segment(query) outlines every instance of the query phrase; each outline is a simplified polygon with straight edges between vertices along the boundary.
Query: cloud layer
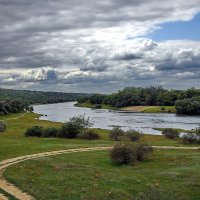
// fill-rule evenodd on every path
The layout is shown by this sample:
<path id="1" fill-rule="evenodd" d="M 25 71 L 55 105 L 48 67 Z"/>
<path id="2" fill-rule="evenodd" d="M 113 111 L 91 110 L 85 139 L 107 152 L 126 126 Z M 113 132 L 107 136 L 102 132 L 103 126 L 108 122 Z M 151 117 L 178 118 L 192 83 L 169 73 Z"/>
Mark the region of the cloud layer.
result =
<path id="1" fill-rule="evenodd" d="M 33 1 L 21 0 L 0 0 L 0 87 L 21 88 L 47 90 L 93 92 L 111 92 L 126 86 L 137 86 L 160 85 L 170 88 L 183 88 L 195 86 L 200 87 L 199 79 L 200 71 L 200 42 L 196 41 L 168 41 L 156 42 L 144 36 L 160 28 L 161 24 L 165 22 L 184 21 L 191 20 L 200 10 L 200 0 L 189 0 L 165 1 L 155 0 L 151 1 L 145 0 L 126 0 L 122 1 L 118 0 L 104 0 L 100 1 L 90 0 L 86 1 L 74 0 L 61 0 L 57 1 L 49 0 L 37 0 Z"/>

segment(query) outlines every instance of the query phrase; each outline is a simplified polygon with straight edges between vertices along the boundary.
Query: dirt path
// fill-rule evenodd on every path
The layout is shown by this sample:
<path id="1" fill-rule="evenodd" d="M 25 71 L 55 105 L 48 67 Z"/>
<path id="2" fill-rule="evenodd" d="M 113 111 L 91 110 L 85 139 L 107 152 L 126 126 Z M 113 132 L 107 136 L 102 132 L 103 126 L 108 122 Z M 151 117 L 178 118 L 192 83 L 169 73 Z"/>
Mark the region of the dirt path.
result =
<path id="1" fill-rule="evenodd" d="M 13 185 L 5 180 L 3 177 L 3 172 L 6 168 L 10 166 L 27 160 L 44 157 L 48 156 L 52 156 L 69 153 L 87 152 L 91 151 L 108 150 L 112 148 L 110 147 L 94 147 L 90 148 L 86 148 L 72 149 L 55 151 L 40 153 L 30 155 L 22 156 L 5 160 L 0 162 L 0 188 L 13 196 L 17 199 L 22 200 L 30 200 L 34 199 L 33 197 L 25 193 L 18 188 Z M 194 150 L 200 150 L 200 147 L 187 147 L 159 146 L 153 146 L 153 148 L 160 149 L 175 149 Z M 0 195 L 0 200 L 2 199 L 3 200 L 7 199 L 2 194 L 2 198 L 0 194 Z"/>

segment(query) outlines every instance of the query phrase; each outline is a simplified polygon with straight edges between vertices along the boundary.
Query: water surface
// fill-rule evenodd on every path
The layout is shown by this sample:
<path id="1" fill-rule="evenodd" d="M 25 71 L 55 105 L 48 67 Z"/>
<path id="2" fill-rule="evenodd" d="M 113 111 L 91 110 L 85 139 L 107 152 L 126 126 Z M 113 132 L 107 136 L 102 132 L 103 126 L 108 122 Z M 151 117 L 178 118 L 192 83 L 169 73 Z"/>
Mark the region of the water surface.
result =
<path id="1" fill-rule="evenodd" d="M 157 135 L 161 134 L 160 131 L 155 130 L 152 128 L 179 128 L 189 130 L 193 129 L 200 126 L 200 117 L 196 116 L 177 116 L 176 114 L 160 113 L 138 113 L 122 111 L 102 109 L 98 109 L 82 108 L 74 106 L 75 102 L 69 102 L 65 103 L 52 104 L 38 105 L 34 105 L 34 112 L 39 114 L 43 114 L 43 116 L 39 118 L 42 120 L 48 120 L 58 122 L 66 122 L 71 117 L 85 114 L 85 115 L 90 117 L 94 122 L 94 128 L 110 129 L 114 126 L 121 126 L 126 130 L 131 128 L 140 130 L 144 133 L 151 134 L 157 134 Z"/>

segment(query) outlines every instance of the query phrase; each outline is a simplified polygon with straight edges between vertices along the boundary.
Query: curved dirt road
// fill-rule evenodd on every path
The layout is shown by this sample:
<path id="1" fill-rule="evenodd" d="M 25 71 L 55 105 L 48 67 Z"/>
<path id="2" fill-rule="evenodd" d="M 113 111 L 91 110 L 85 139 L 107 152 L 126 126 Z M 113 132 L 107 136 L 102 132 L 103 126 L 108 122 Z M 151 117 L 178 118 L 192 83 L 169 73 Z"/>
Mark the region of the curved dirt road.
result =
<path id="1" fill-rule="evenodd" d="M 69 153 L 84 152 L 95 151 L 104 150 L 108 150 L 112 148 L 113 147 L 94 147 L 90 148 L 86 148 L 72 149 L 55 151 L 40 153 L 30 155 L 22 156 L 5 160 L 0 162 L 0 188 L 16 198 L 16 199 L 23 200 L 31 200 L 35 199 L 31 196 L 25 193 L 18 188 L 6 181 L 3 177 L 3 172 L 6 168 L 10 166 L 27 160 L 44 157 L 48 156 L 52 156 Z M 160 149 L 169 149 L 196 150 L 200 150 L 200 147 L 187 147 L 159 146 L 153 146 L 153 148 Z M 2 197 L 2 200 L 8 199 L 7 198 L 0 194 L 0 200 L 1 200 Z"/>

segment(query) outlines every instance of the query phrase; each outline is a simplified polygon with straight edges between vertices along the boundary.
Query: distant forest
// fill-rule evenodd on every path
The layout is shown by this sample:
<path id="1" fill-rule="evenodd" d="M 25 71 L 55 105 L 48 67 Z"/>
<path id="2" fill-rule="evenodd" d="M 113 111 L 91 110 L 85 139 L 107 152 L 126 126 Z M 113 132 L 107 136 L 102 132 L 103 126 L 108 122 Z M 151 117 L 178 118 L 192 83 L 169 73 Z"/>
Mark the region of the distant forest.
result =
<path id="1" fill-rule="evenodd" d="M 79 98 L 83 97 L 87 97 L 91 96 L 90 94 L 80 93 L 71 93 L 53 92 L 34 91 L 22 90 L 3 89 L 0 88 L 0 101 L 5 100 L 9 100 L 7 99 L 14 100 L 18 100 L 22 102 L 25 102 L 29 104 L 42 104 L 53 103 L 66 102 L 75 101 Z"/>
<path id="2" fill-rule="evenodd" d="M 108 95 L 102 94 L 95 94 L 90 97 L 82 97 L 77 100 L 79 104 L 83 103 L 87 103 L 96 104 L 98 108 L 101 104 L 110 105 L 118 108 L 130 106 L 176 106 L 177 114 L 200 115 L 200 89 L 192 88 L 185 90 L 167 90 L 160 86 L 158 87 L 149 87 L 145 88 L 137 87 L 129 87 L 112 94 Z"/>
<path id="3" fill-rule="evenodd" d="M 81 93 L 70 93 L 52 92 L 32 91 L 25 90 L 21 90 L 3 89 L 0 88 L 0 115 L 5 114 L 21 112 L 27 110 L 32 110 L 32 107 L 29 105 L 38 104 L 57 103 L 62 102 L 66 102 L 75 101 L 80 98 L 87 97 L 91 96 L 92 95 Z"/>

